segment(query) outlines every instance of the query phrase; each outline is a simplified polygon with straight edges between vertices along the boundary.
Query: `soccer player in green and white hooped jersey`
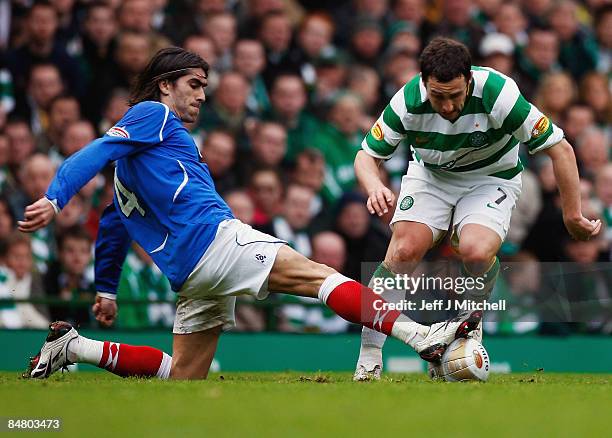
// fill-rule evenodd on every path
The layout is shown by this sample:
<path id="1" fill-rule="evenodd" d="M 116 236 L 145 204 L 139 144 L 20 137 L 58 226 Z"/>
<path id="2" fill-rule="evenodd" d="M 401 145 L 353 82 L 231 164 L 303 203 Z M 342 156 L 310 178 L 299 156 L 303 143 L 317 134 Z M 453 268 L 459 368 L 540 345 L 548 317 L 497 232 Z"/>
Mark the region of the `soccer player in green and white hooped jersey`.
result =
<path id="1" fill-rule="evenodd" d="M 542 151 L 551 157 L 561 196 L 564 221 L 569 233 L 576 239 L 586 240 L 598 233 L 601 226 L 600 221 L 590 221 L 582 215 L 579 191 L 579 179 L 573 149 L 564 138 L 563 131 L 523 97 L 513 79 L 489 68 L 472 66 L 468 49 L 460 43 L 447 38 L 435 38 L 425 48 L 420 59 L 421 73 L 397 92 L 365 138 L 355 160 L 356 176 L 368 193 L 367 207 L 372 214 L 382 215 L 394 204 L 395 196 L 382 182 L 378 167 L 381 161 L 390 158 L 400 141 L 407 139 L 415 157 L 403 179 L 395 213 L 391 223 L 393 234 L 385 259 L 373 275 L 378 278 L 411 273 L 429 249 L 442 238 L 452 223 L 454 242 L 462 260 L 464 276 L 482 277 L 485 285 L 481 290 L 474 289 L 466 298 L 479 301 L 487 299 L 497 277 L 499 262 L 496 255 L 507 233 L 511 212 L 520 194 L 522 165 L 519 158 L 519 142 L 526 144 L 531 154 Z M 364 380 L 379 377 L 382 370 L 382 349 L 386 335 L 363 328 L 361 349 L 354 380 Z"/>

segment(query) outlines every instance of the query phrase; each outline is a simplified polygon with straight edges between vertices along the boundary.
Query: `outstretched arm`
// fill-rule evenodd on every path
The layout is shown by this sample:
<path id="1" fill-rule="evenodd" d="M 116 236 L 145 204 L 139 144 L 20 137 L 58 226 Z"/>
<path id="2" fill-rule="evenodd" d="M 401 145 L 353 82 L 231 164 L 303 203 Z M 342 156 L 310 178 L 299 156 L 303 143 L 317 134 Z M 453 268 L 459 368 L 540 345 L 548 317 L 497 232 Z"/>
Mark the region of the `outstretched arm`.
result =
<path id="1" fill-rule="evenodd" d="M 579 240 L 586 240 L 598 234 L 601 228 L 601 220 L 589 220 L 583 216 L 581 207 L 579 174 L 577 168 L 575 156 L 571 146 L 564 138 L 560 142 L 551 147 L 543 151 L 552 159 L 554 172 L 560 192 L 564 223 L 568 231 L 573 238 Z"/>
<path id="2" fill-rule="evenodd" d="M 114 204 L 110 204 L 105 210 L 100 220 L 98 235 L 96 240 L 95 257 L 95 284 L 97 293 L 96 302 L 92 309 L 96 318 L 102 325 L 109 326 L 113 323 L 117 313 L 116 296 L 123 264 L 130 246 L 131 239 L 125 227 L 122 223 Z"/>

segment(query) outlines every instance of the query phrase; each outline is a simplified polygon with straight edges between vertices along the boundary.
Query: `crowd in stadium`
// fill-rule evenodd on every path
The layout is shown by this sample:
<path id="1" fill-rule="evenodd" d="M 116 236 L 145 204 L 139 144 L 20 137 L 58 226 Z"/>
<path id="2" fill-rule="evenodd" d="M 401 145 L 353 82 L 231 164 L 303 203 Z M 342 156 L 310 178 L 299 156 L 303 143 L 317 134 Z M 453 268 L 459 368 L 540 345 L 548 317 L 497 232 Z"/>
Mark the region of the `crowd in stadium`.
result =
<path id="1" fill-rule="evenodd" d="M 502 260 L 517 267 L 499 282 L 495 295 L 511 297 L 525 309 L 484 328 L 499 333 L 543 332 L 547 333 L 592 332 L 612 334 L 612 274 L 604 267 L 612 261 L 612 153 L 610 145 L 612 110 L 612 4 L 605 0 L 349 0 L 332 2 L 285 0 L 50 0 L 0 0 L 0 300 L 0 328 L 45 328 L 51 320 L 66 319 L 84 326 L 96 324 L 82 300 L 93 301 L 93 243 L 100 214 L 113 197 L 113 168 L 109 168 L 88 184 L 61 212 L 54 223 L 30 236 L 14 231 L 26 205 L 43 196 L 59 164 L 113 126 L 128 108 L 129 86 L 157 50 L 175 44 L 197 53 L 210 63 L 206 102 L 191 130 L 219 190 L 238 219 L 288 242 L 296 250 L 353 278 L 363 278 L 362 263 L 383 261 L 390 234 L 388 225 L 392 212 L 380 218 L 369 215 L 353 169 L 353 160 L 367 132 L 395 92 L 419 72 L 419 53 L 435 34 L 454 38 L 469 46 L 475 64 L 492 67 L 514 79 L 524 95 L 560 126 L 575 149 L 580 172 L 583 209 L 590 219 L 602 218 L 605 226 L 599 237 L 585 242 L 571 241 L 564 227 L 552 165 L 548 156 L 524 154 L 523 191 L 500 255 Z M 134 245 L 124 266 L 119 292 L 118 328 L 166 327 L 172 325 L 174 292 L 144 250 Z M 271 308 L 241 299 L 237 312 L 239 330 L 264 330 L 342 332 L 351 327 L 322 306 L 287 297 Z M 541 293 L 545 267 L 539 262 L 573 262 L 582 267 L 600 261 L 600 269 L 584 268 L 567 283 L 567 297 L 602 304 L 587 324 L 553 324 L 531 307 Z M 407 144 L 384 164 L 389 186 L 396 192 L 411 157 Z M 448 244 L 443 243 L 429 258 L 454 257 Z M 121 300 L 168 301 L 142 305 L 121 305 Z M 10 302 L 6 299 L 35 299 L 37 304 Z"/>

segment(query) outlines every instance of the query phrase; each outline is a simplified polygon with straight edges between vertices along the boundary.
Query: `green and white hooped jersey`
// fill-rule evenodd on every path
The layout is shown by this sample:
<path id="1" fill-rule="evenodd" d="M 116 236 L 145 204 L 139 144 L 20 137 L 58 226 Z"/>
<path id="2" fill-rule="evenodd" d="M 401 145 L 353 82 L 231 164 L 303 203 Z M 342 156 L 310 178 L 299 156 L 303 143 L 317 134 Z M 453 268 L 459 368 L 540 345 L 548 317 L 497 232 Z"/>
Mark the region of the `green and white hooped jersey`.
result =
<path id="1" fill-rule="evenodd" d="M 473 66 L 471 71 L 473 76 L 468 97 L 459 118 L 452 122 L 445 119 L 435 112 L 430 103 L 420 73 L 396 93 L 362 143 L 362 149 L 375 158 L 388 159 L 401 141 L 405 138 L 411 146 L 415 160 L 427 168 L 436 171 L 444 171 L 444 175 L 471 178 L 475 176 L 493 176 L 510 180 L 520 173 L 523 168 L 519 158 L 519 142 L 526 144 L 531 154 L 549 147 L 559 142 L 564 136 L 563 131 L 555 125 L 533 105 L 522 96 L 515 82 L 510 78 L 490 68 Z"/>

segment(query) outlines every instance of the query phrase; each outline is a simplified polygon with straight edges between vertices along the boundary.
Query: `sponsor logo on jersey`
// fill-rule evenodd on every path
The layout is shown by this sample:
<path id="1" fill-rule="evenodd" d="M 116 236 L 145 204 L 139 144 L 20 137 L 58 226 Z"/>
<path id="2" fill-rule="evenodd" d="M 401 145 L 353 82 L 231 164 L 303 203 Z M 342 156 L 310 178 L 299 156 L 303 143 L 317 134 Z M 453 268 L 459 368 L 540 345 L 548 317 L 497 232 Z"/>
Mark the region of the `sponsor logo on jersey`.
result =
<path id="1" fill-rule="evenodd" d="M 477 350 L 473 350 L 472 354 L 473 354 L 475 364 L 478 368 L 482 368 L 483 364 L 483 359 L 481 355 Z"/>
<path id="2" fill-rule="evenodd" d="M 428 143 L 429 139 L 428 137 L 422 137 L 416 136 L 415 138 L 415 142 L 417 145 L 422 144 Z"/>
<path id="3" fill-rule="evenodd" d="M 547 116 L 542 116 L 535 124 L 531 132 L 532 138 L 536 138 L 545 133 L 548 129 L 550 125 L 550 122 Z"/>
<path id="4" fill-rule="evenodd" d="M 400 204 L 400 210 L 404 210 L 404 211 L 409 209 L 413 206 L 414 202 L 414 201 L 413 197 L 409 196 L 407 196 L 403 198 Z"/>
<path id="5" fill-rule="evenodd" d="M 120 137 L 128 139 L 130 138 L 129 132 L 124 127 L 112 126 L 106 133 L 107 135 L 116 137 Z"/>
<path id="6" fill-rule="evenodd" d="M 372 136 L 378 141 L 380 141 L 384 139 L 384 134 L 381 126 L 379 122 L 376 122 L 374 126 L 372 127 L 371 132 Z"/>
<path id="7" fill-rule="evenodd" d="M 471 133 L 468 137 L 468 141 L 471 147 L 479 148 L 480 147 L 485 146 L 488 142 L 488 138 L 486 133 L 481 131 L 476 131 Z"/>

